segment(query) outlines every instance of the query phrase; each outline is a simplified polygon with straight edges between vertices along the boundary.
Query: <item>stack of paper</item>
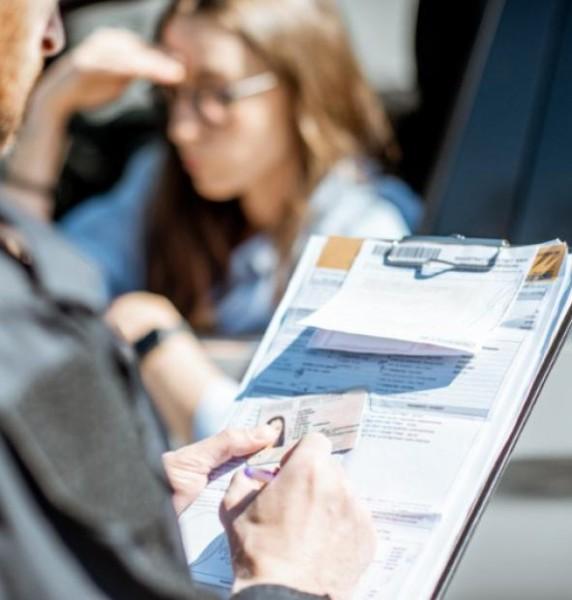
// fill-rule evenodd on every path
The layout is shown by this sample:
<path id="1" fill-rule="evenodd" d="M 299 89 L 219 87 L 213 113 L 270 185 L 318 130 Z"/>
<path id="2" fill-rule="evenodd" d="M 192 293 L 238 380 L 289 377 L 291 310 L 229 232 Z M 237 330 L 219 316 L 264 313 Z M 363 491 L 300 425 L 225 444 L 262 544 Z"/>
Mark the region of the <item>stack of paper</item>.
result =
<path id="1" fill-rule="evenodd" d="M 572 267 L 565 244 L 557 242 L 523 248 L 502 249 L 494 270 L 466 274 L 450 272 L 422 281 L 403 268 L 380 266 L 375 249 L 379 242 L 317 237 L 312 238 L 246 376 L 229 423 L 234 426 L 255 425 L 281 416 L 284 429 L 283 446 L 315 427 L 336 439 L 346 449 L 337 455 L 374 518 L 379 538 L 377 554 L 355 597 L 361 599 L 421 599 L 434 597 L 442 588 L 490 490 L 549 369 L 570 319 L 572 300 Z M 191 570 L 196 580 L 227 591 L 233 580 L 228 547 L 218 516 L 218 507 L 234 470 L 243 466 L 238 462 L 221 470 L 180 521 Z M 408 328 L 411 348 L 420 343 L 438 345 L 452 338 L 481 345 L 477 353 L 393 353 L 355 352 L 357 326 L 366 344 L 378 345 L 378 333 L 389 339 Z M 350 318 L 352 329 L 327 335 L 350 335 L 351 352 L 315 348 L 316 329 L 305 324 L 316 322 L 332 324 L 332 306 L 341 305 L 335 328 Z M 463 312 L 463 335 L 431 298 L 430 285 L 441 301 L 451 301 L 450 288 L 464 288 L 462 299 L 473 307 Z M 387 280 L 397 283 L 392 302 L 379 297 Z M 398 306 L 407 287 L 419 285 L 421 290 Z M 374 301 L 380 319 L 362 318 Z M 470 318 L 476 304 L 481 306 L 477 321 Z M 439 319 L 444 329 L 424 326 Z M 377 269 L 384 271 L 384 284 L 378 284 Z M 477 336 L 476 321 L 487 335 Z M 474 302 L 467 290 L 482 297 Z M 338 407 L 347 401 L 347 411 Z"/>
<path id="2" fill-rule="evenodd" d="M 421 271 L 415 268 L 398 268 L 387 263 L 387 257 L 392 249 L 391 245 L 369 240 L 364 244 L 339 292 L 321 308 L 303 321 L 303 325 L 320 329 L 312 341 L 313 347 L 354 352 L 371 352 L 383 354 L 418 354 L 430 355 L 463 352 L 474 353 L 480 350 L 484 341 L 500 323 L 516 299 L 537 252 L 538 246 L 499 249 L 490 269 L 476 272 L 471 269 L 454 268 L 455 263 L 466 265 L 469 258 L 490 260 L 491 247 L 479 246 L 482 252 L 464 256 L 471 246 L 446 245 L 447 257 L 440 254 L 436 244 L 408 244 L 403 247 L 412 256 L 429 253 L 434 257 L 439 256 L 439 262 L 432 261 Z"/>

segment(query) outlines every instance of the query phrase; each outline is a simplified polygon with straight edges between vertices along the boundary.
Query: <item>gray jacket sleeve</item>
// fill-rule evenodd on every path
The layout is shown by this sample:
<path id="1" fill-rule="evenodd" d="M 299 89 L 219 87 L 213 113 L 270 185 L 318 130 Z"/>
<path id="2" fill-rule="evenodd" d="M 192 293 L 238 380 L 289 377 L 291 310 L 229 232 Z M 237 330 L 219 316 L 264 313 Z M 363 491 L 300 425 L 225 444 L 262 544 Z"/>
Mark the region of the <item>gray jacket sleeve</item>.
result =
<path id="1" fill-rule="evenodd" d="M 238 594 L 234 595 L 231 600 L 311 600 L 326 599 L 330 596 L 320 596 L 301 592 L 292 588 L 276 585 L 258 585 L 247 588 Z"/>
<path id="2" fill-rule="evenodd" d="M 101 300 L 90 270 L 47 228 L 21 219 L 0 205 L 0 277 L 2 292 L 0 296 L 0 458 L 0 598 L 58 600 L 65 598 L 97 599 L 186 600 L 209 597 L 192 585 L 171 501 L 171 493 L 161 462 L 161 439 L 130 357 L 98 317 Z M 306 598 L 304 594 L 269 585 L 244 591 L 240 598 Z M 21 247 L 22 252 L 15 252 L 10 240 Z"/>
<path id="3" fill-rule="evenodd" d="M 15 600 L 31 598 L 41 598 L 45 600 L 59 600 L 63 598 L 81 598 L 85 600 L 95 600 L 105 598 L 68 554 L 70 550 L 63 545 L 31 495 L 28 485 L 17 466 L 5 440 L 0 435 L 0 597 Z M 233 600 L 314 600 L 322 597 L 303 593 L 287 587 L 268 585 L 252 586 L 233 596 Z M 192 593 L 190 588 L 189 598 L 205 598 L 205 596 Z"/>

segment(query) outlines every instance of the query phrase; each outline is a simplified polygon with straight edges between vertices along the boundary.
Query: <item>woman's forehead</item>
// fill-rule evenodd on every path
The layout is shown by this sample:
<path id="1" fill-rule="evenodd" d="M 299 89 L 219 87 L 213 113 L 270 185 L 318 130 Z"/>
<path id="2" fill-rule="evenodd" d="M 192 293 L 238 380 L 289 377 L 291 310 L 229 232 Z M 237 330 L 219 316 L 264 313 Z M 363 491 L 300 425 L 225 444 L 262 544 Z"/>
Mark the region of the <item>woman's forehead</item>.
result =
<path id="1" fill-rule="evenodd" d="M 162 45 L 172 54 L 184 63 L 187 68 L 190 77 L 205 72 L 216 74 L 232 79 L 258 72 L 263 66 L 263 62 L 244 42 L 239 36 L 224 29 L 211 19 L 204 16 L 176 16 L 167 24 L 162 37 Z"/>

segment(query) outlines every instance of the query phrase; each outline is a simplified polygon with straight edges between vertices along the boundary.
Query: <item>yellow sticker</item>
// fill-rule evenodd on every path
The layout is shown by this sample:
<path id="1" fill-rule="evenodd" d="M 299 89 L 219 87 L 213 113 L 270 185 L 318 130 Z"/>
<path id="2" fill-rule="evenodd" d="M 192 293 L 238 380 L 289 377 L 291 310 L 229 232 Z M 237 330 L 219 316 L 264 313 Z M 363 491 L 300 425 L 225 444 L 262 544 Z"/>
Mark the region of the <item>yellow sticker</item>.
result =
<path id="1" fill-rule="evenodd" d="M 330 236 L 323 249 L 317 264 L 318 267 L 345 270 L 349 270 L 354 260 L 360 251 L 363 241 L 361 238 L 353 238 L 334 236 Z"/>
<path id="2" fill-rule="evenodd" d="M 565 258 L 567 251 L 567 245 L 564 243 L 553 245 L 540 248 L 536 256 L 535 260 L 527 277 L 527 281 L 542 281 L 553 280 L 557 278 L 562 264 Z"/>

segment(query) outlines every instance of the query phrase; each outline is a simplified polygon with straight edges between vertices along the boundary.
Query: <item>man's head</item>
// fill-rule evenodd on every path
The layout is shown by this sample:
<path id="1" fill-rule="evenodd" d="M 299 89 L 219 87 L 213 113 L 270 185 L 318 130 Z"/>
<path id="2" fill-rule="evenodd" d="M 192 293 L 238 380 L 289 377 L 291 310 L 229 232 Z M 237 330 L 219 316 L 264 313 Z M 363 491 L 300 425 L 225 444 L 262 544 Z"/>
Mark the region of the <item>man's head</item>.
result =
<path id="1" fill-rule="evenodd" d="M 29 94 L 42 67 L 44 58 L 60 51 L 64 42 L 63 30 L 59 15 L 57 0 L 0 0 L 0 155 L 8 145 L 21 121 Z"/>

